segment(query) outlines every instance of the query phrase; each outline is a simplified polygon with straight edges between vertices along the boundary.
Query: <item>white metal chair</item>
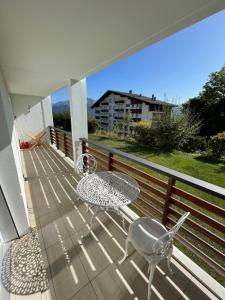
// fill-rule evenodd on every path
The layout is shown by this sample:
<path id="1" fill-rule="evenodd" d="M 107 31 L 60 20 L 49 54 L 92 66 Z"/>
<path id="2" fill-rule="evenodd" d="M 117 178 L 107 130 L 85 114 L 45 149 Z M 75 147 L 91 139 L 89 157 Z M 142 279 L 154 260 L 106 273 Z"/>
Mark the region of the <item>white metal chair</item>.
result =
<path id="1" fill-rule="evenodd" d="M 95 172 L 97 168 L 97 162 L 94 156 L 88 153 L 87 153 L 80 155 L 77 161 L 77 171 L 78 175 L 82 177 L 86 176 Z"/>
<path id="2" fill-rule="evenodd" d="M 177 222 L 174 227 L 169 230 L 163 225 L 156 220 L 146 217 L 139 218 L 132 223 L 129 228 L 128 236 L 126 240 L 125 251 L 125 255 L 119 262 L 120 265 L 128 256 L 128 243 L 131 242 L 135 249 L 148 261 L 149 265 L 148 271 L 150 272 L 149 276 L 148 291 L 148 300 L 150 299 L 151 295 L 151 286 L 156 266 L 162 259 L 167 259 L 168 270 L 172 273 L 171 264 L 171 259 L 173 248 L 173 238 L 176 233 L 182 225 L 190 213 L 186 212 Z"/>

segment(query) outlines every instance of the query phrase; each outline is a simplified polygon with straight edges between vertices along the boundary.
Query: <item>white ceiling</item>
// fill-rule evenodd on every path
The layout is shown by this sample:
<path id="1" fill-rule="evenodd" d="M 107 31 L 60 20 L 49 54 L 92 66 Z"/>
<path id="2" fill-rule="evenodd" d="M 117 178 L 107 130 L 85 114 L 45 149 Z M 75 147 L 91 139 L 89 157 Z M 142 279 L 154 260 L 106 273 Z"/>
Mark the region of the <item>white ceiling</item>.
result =
<path id="1" fill-rule="evenodd" d="M 10 92 L 14 93 L 38 95 L 47 95 L 66 84 L 69 78 L 80 79 L 93 73 L 118 60 L 125 56 L 134 52 L 202 19 L 224 8 L 225 8 L 225 0 L 0 0 L 0 64 Z"/>

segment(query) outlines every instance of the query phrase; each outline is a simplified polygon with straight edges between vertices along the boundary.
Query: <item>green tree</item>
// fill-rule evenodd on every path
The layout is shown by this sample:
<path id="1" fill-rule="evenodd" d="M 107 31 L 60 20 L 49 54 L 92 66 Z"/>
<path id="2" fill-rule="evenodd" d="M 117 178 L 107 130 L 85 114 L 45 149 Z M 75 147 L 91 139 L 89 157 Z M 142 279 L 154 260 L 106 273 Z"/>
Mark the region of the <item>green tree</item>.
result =
<path id="1" fill-rule="evenodd" d="M 150 125 L 149 124 L 140 122 L 136 124 L 135 132 L 136 132 L 135 138 L 138 142 L 161 151 L 171 151 L 175 149 L 179 150 L 187 144 L 192 137 L 199 132 L 200 127 L 201 123 L 197 118 L 193 116 L 188 112 L 182 112 L 178 110 L 177 112 L 172 112 L 171 109 L 165 109 L 164 113 L 161 115 L 160 119 Z"/>
<path id="2" fill-rule="evenodd" d="M 186 144 L 188 143 L 191 138 L 199 132 L 201 126 L 201 122 L 193 115 L 189 112 L 182 112 L 178 110 L 177 112 L 173 112 L 172 113 L 170 109 L 166 109 L 162 115 L 159 121 L 153 123 L 151 128 L 152 134 L 155 138 L 156 147 L 162 150 L 169 151 L 176 149 L 179 150 Z"/>
<path id="3" fill-rule="evenodd" d="M 99 126 L 99 124 L 97 120 L 93 119 L 88 119 L 88 133 L 94 133 L 98 130 Z"/>
<path id="4" fill-rule="evenodd" d="M 64 112 L 61 112 L 53 113 L 54 126 L 67 131 L 71 131 L 71 125 L 70 112 L 68 111 Z"/>
<path id="5" fill-rule="evenodd" d="M 202 126 L 200 131 L 200 135 L 209 137 L 225 130 L 225 64 L 220 71 L 211 73 L 208 81 L 203 87 L 202 93 L 201 91 L 198 96 L 191 99 L 183 105 L 183 108 L 188 111 L 199 116 L 202 121 Z"/>

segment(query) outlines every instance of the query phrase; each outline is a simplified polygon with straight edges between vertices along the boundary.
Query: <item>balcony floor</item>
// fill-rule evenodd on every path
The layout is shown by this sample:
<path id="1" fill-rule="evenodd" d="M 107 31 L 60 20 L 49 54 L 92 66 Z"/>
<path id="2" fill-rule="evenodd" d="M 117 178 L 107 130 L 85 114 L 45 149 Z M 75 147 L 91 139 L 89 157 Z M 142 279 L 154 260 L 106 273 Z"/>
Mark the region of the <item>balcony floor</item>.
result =
<path id="1" fill-rule="evenodd" d="M 122 265 L 118 265 L 118 261 L 122 256 L 126 236 L 121 227 L 121 222 L 113 214 L 103 213 L 99 214 L 93 226 L 93 231 L 81 240 L 81 235 L 87 232 L 87 227 L 92 213 L 86 213 L 86 206 L 77 198 L 76 185 L 79 179 L 71 166 L 53 149 L 37 148 L 31 151 L 27 150 L 23 151 L 27 180 L 28 206 L 32 228 L 37 227 L 44 261 L 46 266 L 49 283 L 49 289 L 42 294 L 29 296 L 19 296 L 11 295 L 10 299 L 27 299 L 88 300 L 104 300 L 147 299 L 147 265 L 144 259 L 131 249 L 129 258 Z M 152 300 L 157 299 L 213 299 L 206 296 L 188 273 L 182 269 L 177 262 L 173 261 L 174 275 L 167 275 L 167 270 L 163 262 L 157 269 L 153 282 Z"/>

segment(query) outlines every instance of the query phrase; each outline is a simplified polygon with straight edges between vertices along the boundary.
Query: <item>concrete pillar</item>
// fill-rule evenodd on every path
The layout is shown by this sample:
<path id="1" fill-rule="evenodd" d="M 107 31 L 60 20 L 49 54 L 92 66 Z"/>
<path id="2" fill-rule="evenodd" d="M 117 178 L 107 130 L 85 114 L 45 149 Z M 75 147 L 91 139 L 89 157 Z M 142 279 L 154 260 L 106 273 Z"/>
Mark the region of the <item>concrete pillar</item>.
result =
<path id="1" fill-rule="evenodd" d="M 81 145 L 80 138 L 88 138 L 87 109 L 87 97 L 86 82 L 86 78 L 83 79 L 79 81 L 74 80 L 70 80 L 70 86 L 69 84 L 70 94 L 70 107 L 71 121 L 71 125 L 73 144 L 74 166 L 76 167 L 77 160 L 82 151 Z"/>

